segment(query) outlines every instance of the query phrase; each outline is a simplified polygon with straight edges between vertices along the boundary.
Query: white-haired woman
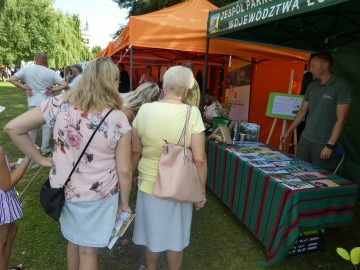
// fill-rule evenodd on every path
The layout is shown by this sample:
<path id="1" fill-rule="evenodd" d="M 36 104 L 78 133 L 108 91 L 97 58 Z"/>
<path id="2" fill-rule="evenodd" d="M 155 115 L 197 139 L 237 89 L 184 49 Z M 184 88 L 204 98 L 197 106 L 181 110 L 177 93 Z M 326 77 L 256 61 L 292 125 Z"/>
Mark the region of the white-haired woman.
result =
<path id="1" fill-rule="evenodd" d="M 127 117 L 130 123 L 137 113 L 141 106 L 146 103 L 150 103 L 158 100 L 160 95 L 160 90 L 157 84 L 152 82 L 148 82 L 140 85 L 133 91 L 126 93 L 120 94 L 123 100 L 123 111 Z"/>
<path id="2" fill-rule="evenodd" d="M 169 270 L 180 269 L 183 256 L 183 249 L 189 245 L 193 206 L 192 204 L 161 199 L 153 196 L 152 191 L 158 171 L 158 164 L 165 138 L 169 143 L 177 143 L 186 120 L 187 106 L 183 101 L 194 82 L 193 74 L 190 69 L 180 66 L 175 66 L 166 71 L 163 84 L 164 92 L 164 97 L 161 101 L 146 104 L 141 107 L 133 122 L 132 147 L 132 158 L 133 170 L 138 166 L 139 174 L 138 181 L 137 208 L 133 239 L 134 243 L 145 246 L 146 261 L 148 270 L 155 270 L 160 252 L 166 251 Z M 196 209 L 203 208 L 206 202 L 205 188 L 207 173 L 207 164 L 205 150 L 204 126 L 199 109 L 193 106 L 192 108 L 187 136 L 188 147 L 191 147 L 195 163 L 201 180 L 203 195 L 202 201 L 195 204 Z"/>
<path id="3" fill-rule="evenodd" d="M 116 220 L 116 215 L 124 211 L 131 212 L 129 205 L 129 197 L 131 186 L 131 166 L 130 126 L 122 110 L 122 101 L 117 90 L 118 86 L 119 74 L 117 67 L 109 60 L 103 58 L 99 58 L 90 62 L 84 72 L 75 90 L 48 100 L 32 110 L 21 115 L 7 124 L 5 129 L 22 152 L 41 165 L 51 167 L 49 178 L 52 187 L 59 187 L 63 185 L 77 160 L 97 125 L 110 109 L 113 109 L 93 138 L 79 164 L 66 187 L 66 202 L 60 217 L 61 230 L 64 236 L 68 240 L 67 255 L 68 269 L 85 269 L 94 270 L 98 269 L 97 248 L 107 246 Z M 53 159 L 45 158 L 35 149 L 27 132 L 45 123 L 54 129 L 53 136 L 54 142 Z M 119 204 L 119 187 L 121 195 Z"/>

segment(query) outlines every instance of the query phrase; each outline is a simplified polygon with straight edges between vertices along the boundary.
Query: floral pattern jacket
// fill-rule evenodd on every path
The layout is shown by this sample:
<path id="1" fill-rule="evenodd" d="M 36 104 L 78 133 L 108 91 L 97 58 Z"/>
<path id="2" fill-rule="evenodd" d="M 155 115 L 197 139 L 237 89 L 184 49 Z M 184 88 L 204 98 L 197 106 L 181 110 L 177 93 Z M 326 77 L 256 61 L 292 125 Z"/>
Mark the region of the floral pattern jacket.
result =
<path id="1" fill-rule="evenodd" d="M 115 149 L 117 143 L 131 128 L 126 117 L 122 111 L 113 110 L 105 120 L 90 143 L 80 162 L 66 187 L 66 200 L 73 202 L 80 201 L 92 201 L 102 199 L 117 193 L 120 188 L 116 169 L 115 156 Z M 89 139 L 99 123 L 108 111 L 89 113 L 84 112 L 75 108 L 65 99 L 63 95 L 59 95 L 42 103 L 40 107 L 47 125 L 53 129 L 53 165 L 48 176 L 52 187 L 61 187 L 67 179 L 72 169 Z"/>

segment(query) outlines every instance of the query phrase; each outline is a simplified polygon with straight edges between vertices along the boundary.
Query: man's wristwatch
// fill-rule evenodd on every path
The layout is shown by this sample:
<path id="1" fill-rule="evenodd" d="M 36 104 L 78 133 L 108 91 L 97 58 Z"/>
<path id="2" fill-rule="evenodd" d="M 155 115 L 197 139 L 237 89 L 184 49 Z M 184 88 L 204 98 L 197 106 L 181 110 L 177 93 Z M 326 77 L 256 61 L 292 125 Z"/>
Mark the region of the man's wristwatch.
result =
<path id="1" fill-rule="evenodd" d="M 329 149 L 334 150 L 335 148 L 335 144 L 331 144 L 327 143 L 325 146 Z"/>

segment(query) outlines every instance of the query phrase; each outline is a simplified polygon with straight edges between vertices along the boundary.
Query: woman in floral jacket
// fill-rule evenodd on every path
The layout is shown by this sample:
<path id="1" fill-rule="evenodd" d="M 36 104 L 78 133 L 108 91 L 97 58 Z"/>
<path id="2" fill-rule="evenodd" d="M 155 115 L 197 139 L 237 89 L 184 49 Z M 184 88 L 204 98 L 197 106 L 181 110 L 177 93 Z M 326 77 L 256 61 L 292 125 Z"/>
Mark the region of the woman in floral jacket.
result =
<path id="1" fill-rule="evenodd" d="M 66 187 L 66 202 L 61 214 L 60 221 L 62 234 L 68 241 L 67 253 L 68 263 L 68 269 L 98 269 L 97 258 L 97 248 L 104 247 L 108 244 L 117 216 L 124 212 L 131 212 L 129 205 L 129 195 L 131 187 L 130 136 L 130 127 L 126 117 L 122 111 L 122 101 L 117 90 L 119 75 L 117 67 L 109 60 L 99 58 L 89 63 L 74 91 L 47 100 L 38 107 L 19 116 L 6 125 L 5 129 L 19 149 L 36 162 L 43 166 L 51 167 L 49 178 L 52 187 L 59 187 L 63 185 L 90 137 L 101 120 L 109 110 L 113 109 L 95 135 Z M 53 127 L 53 159 L 44 157 L 35 149 L 27 132 L 43 124 Z M 120 200 L 118 193 L 120 189 Z"/>

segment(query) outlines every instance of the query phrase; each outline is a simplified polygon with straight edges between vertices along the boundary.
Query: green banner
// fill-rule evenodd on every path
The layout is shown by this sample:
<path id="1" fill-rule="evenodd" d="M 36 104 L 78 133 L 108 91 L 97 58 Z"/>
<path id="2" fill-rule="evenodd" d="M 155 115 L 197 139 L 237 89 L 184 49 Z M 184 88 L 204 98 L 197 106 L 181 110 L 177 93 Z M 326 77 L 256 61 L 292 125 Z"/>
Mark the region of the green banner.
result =
<path id="1" fill-rule="evenodd" d="M 209 12 L 207 33 L 208 37 L 213 37 L 220 36 L 223 34 L 237 31 L 269 22 L 300 14 L 344 2 L 349 0 L 240 0 L 234 3 Z"/>

